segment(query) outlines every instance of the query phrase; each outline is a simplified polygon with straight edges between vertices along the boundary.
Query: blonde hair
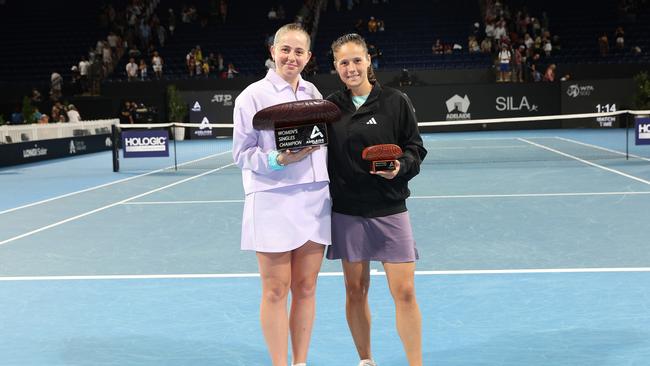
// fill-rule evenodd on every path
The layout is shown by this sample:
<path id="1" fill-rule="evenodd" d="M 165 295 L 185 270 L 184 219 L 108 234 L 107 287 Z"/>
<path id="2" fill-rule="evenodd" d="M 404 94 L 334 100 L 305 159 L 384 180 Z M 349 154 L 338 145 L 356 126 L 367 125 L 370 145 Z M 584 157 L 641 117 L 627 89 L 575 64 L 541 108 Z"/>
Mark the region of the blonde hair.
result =
<path id="1" fill-rule="evenodd" d="M 335 57 L 335 53 L 345 44 L 349 43 L 353 43 L 360 46 L 364 49 L 365 53 L 368 54 L 368 47 L 366 43 L 364 38 L 360 35 L 355 33 L 350 33 L 342 36 L 337 39 L 332 43 L 331 48 L 333 57 Z M 367 75 L 369 81 L 374 84 L 377 80 L 371 63 L 369 64 Z M 336 62 L 335 58 L 334 61 Z"/>
<path id="2" fill-rule="evenodd" d="M 307 42 L 307 50 L 310 50 L 311 43 L 311 39 L 309 33 L 303 28 L 301 24 L 297 23 L 290 23 L 283 26 L 277 30 L 274 36 L 273 45 L 275 47 L 277 46 L 280 38 L 285 34 L 291 31 L 296 31 L 301 33 L 305 35 Z"/>

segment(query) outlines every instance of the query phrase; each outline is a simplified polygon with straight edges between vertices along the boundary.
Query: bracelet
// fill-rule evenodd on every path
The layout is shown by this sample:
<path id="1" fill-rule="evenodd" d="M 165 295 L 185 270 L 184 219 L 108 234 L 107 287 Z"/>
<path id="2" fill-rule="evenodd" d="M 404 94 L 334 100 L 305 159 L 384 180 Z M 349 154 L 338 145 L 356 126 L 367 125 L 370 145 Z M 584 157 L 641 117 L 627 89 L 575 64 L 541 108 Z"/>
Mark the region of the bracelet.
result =
<path id="1" fill-rule="evenodd" d="M 280 164 L 278 160 L 278 156 L 281 154 L 276 150 L 272 150 L 271 152 L 270 150 L 268 157 L 268 161 L 269 167 L 273 170 L 281 170 L 285 168 L 285 165 Z"/>

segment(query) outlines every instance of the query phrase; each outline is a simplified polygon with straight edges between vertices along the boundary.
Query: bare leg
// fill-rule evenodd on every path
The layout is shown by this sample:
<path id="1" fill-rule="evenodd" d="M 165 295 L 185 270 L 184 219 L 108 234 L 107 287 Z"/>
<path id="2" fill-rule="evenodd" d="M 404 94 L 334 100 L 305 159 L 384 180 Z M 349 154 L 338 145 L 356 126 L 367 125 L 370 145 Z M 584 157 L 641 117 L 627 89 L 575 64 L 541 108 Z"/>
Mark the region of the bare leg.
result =
<path id="1" fill-rule="evenodd" d="M 384 263 L 384 267 L 386 272 L 390 290 L 394 300 L 396 308 L 396 326 L 404 347 L 408 361 L 410 366 L 422 366 L 421 325 L 421 316 L 415 294 L 414 280 L 415 262 L 407 263 Z"/>
<path id="2" fill-rule="evenodd" d="M 344 273 L 346 290 L 346 318 L 360 359 L 372 359 L 370 335 L 371 323 L 371 315 L 368 300 L 368 294 L 370 282 L 369 267 L 369 262 L 349 262 L 342 259 L 342 264 Z"/>
<path id="3" fill-rule="evenodd" d="M 291 290 L 292 298 L 289 323 L 292 346 L 293 364 L 306 362 L 309 345 L 315 316 L 315 296 L 318 273 L 320 269 L 324 252 L 324 245 L 309 241 L 307 243 L 292 252 L 292 262 L 291 269 L 292 273 L 291 282 Z"/>
<path id="4" fill-rule="evenodd" d="M 262 295 L 260 309 L 260 316 L 262 329 L 272 362 L 272 366 L 287 366 L 288 340 L 288 330 L 287 299 L 288 293 L 291 283 L 291 252 L 277 253 L 264 253 L 258 252 L 257 255 L 262 284 Z"/>

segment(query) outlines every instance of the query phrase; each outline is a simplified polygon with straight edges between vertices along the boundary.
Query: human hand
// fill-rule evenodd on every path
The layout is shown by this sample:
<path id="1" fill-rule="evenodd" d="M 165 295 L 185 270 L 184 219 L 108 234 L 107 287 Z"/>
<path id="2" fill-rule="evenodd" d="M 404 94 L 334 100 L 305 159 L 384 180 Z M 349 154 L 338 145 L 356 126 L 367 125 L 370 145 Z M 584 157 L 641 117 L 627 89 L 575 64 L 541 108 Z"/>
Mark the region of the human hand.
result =
<path id="1" fill-rule="evenodd" d="M 288 149 L 283 151 L 280 151 L 277 157 L 278 164 L 285 166 L 289 164 L 295 163 L 302 160 L 308 155 L 312 153 L 320 148 L 320 146 L 309 146 L 295 152 Z"/>
<path id="2" fill-rule="evenodd" d="M 395 169 L 393 170 L 374 171 L 370 171 L 370 174 L 377 175 L 378 175 L 386 179 L 390 180 L 396 177 L 400 169 L 400 164 L 399 160 L 395 160 Z"/>

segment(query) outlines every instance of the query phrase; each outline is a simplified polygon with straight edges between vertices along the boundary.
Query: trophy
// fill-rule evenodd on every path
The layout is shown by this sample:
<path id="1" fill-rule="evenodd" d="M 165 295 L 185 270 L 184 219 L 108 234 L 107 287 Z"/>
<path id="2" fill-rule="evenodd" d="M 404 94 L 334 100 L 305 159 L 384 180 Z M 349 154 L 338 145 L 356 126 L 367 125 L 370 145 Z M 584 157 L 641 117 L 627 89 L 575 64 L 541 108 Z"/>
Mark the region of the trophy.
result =
<path id="1" fill-rule="evenodd" d="M 392 144 L 379 144 L 364 148 L 362 152 L 362 157 L 363 159 L 371 162 L 371 172 L 396 170 L 395 162 L 402 154 L 402 150 L 398 145 Z"/>
<path id="2" fill-rule="evenodd" d="M 253 128 L 260 130 L 274 130 L 276 146 L 278 151 L 289 149 L 295 151 L 310 146 L 326 145 L 328 141 L 326 124 L 338 121 L 341 117 L 341 111 L 334 103 L 320 99 L 312 99 L 278 104 L 260 110 L 253 116 Z"/>

